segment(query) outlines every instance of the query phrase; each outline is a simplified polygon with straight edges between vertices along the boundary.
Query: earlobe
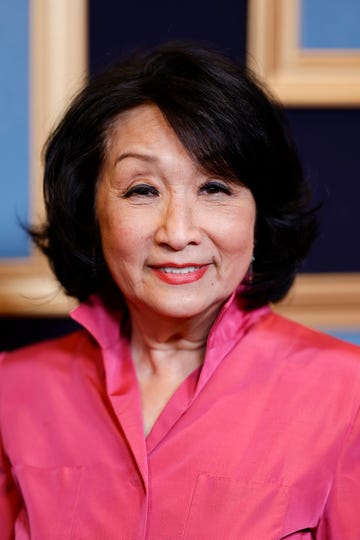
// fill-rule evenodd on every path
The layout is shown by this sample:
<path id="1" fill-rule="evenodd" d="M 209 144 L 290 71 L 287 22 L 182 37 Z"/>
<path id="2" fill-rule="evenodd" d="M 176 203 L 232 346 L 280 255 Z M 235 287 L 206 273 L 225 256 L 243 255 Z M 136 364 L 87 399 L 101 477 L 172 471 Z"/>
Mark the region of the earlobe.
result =
<path id="1" fill-rule="evenodd" d="M 254 253 L 251 258 L 251 261 L 247 272 L 243 281 L 247 284 L 251 285 L 252 284 L 254 275 L 253 264 L 255 260 L 255 258 Z"/>

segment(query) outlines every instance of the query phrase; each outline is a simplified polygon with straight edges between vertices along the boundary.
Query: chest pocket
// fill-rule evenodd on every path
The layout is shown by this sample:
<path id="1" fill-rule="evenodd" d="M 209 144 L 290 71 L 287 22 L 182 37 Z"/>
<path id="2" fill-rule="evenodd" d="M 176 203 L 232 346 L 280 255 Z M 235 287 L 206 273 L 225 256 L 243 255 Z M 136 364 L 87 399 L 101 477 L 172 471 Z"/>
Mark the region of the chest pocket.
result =
<path id="1" fill-rule="evenodd" d="M 200 474 L 197 479 L 191 502 L 183 538 L 185 540 L 218 540 L 222 539 L 231 540 L 279 540 L 286 537 L 290 540 L 311 540 L 313 537 L 310 529 L 295 526 L 293 532 L 287 531 L 284 536 L 284 524 L 289 503 L 290 487 L 274 483 L 248 483 L 225 477 L 217 477 L 206 474 Z"/>
<path id="2" fill-rule="evenodd" d="M 134 540 L 143 537 L 137 530 L 142 528 L 143 486 L 138 478 L 128 478 L 122 466 L 97 465 L 92 466 L 41 468 L 21 465 L 13 468 L 13 473 L 23 500 L 23 510 L 19 513 L 15 526 L 15 540 Z"/>
<path id="3" fill-rule="evenodd" d="M 20 465 L 13 468 L 13 473 L 22 495 L 24 507 L 19 514 L 15 526 L 15 540 L 41 539 L 62 540 L 70 538 L 77 504 L 82 476 L 82 467 L 65 467 L 45 469 L 24 465 Z"/>

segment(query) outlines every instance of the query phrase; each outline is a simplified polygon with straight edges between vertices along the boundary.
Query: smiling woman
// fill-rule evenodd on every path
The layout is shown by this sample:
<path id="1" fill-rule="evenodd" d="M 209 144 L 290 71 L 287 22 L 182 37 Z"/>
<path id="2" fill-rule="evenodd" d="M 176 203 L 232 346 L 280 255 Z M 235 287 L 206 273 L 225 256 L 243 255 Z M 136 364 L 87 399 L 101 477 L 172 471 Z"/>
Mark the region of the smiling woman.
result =
<path id="1" fill-rule="evenodd" d="M 206 322 L 203 332 L 205 338 L 208 332 L 208 325 L 212 323 L 221 306 L 242 281 L 249 267 L 254 246 L 255 204 L 251 191 L 241 184 L 224 179 L 215 179 L 201 169 L 188 154 L 158 107 L 154 105 L 142 105 L 122 114 L 112 128 L 108 138 L 104 163 L 100 173 L 96 207 L 105 261 L 116 284 L 125 296 L 131 314 L 138 309 L 151 312 L 154 327 L 161 328 L 159 317 L 189 318 L 202 313 Z"/>
<path id="2" fill-rule="evenodd" d="M 240 538 L 246 540 L 359 538 L 360 454 L 360 349 L 275 315 L 267 304 L 285 296 L 314 238 L 316 223 L 297 155 L 279 105 L 273 102 L 250 72 L 213 52 L 190 44 L 167 45 L 123 62 L 94 80 L 78 95 L 49 139 L 45 153 L 44 185 L 47 217 L 42 227 L 30 230 L 67 293 L 82 302 L 71 316 L 84 328 L 66 337 L 34 345 L 0 356 L 0 528 L 3 540 L 24 539 L 198 539 Z"/>

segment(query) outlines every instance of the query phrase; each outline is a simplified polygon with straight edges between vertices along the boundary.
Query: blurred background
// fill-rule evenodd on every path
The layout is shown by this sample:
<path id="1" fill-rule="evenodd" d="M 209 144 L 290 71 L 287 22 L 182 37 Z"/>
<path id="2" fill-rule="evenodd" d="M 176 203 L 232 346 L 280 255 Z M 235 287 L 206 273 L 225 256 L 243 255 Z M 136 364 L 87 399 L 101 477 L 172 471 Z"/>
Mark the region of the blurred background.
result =
<path id="1" fill-rule="evenodd" d="M 64 0 L 2 0 L 0 7 L 0 63 L 1 67 L 0 104 L 1 161 L 2 165 L 0 209 L 0 268 L 16 268 L 33 253 L 18 221 L 29 222 L 34 216 L 32 187 L 34 172 L 41 170 L 31 165 L 39 149 L 31 144 L 32 126 L 34 115 L 31 79 L 34 75 L 30 44 L 38 27 L 34 17 L 46 17 L 46 9 L 59 9 L 60 4 L 76 11 L 81 3 L 85 41 L 85 70 L 90 77 L 130 52 L 171 40 L 185 39 L 197 41 L 230 55 L 242 64 L 247 61 L 249 37 L 249 9 L 251 0 L 163 0 L 123 2 L 116 0 L 74 0 L 69 4 Z M 295 106 L 285 105 L 287 114 L 307 178 L 313 187 L 315 200 L 323 202 L 320 213 L 321 228 L 319 236 L 303 269 L 304 274 L 335 275 L 340 284 L 349 274 L 355 275 L 360 272 L 360 249 L 359 245 L 360 215 L 358 208 L 360 200 L 360 151 L 359 144 L 360 106 L 352 101 L 330 106 L 324 95 L 324 104 Z M 360 52 L 360 10 L 357 0 L 345 0 L 340 12 L 336 11 L 337 0 L 326 1 L 303 2 L 301 44 L 306 50 L 342 48 Z M 40 316 L 36 310 L 11 312 L 0 304 L 0 349 L 9 349 L 72 330 L 75 326 L 62 311 Z M 360 330 L 355 316 L 353 323 L 334 325 L 328 331 L 360 344 Z M 341 14 L 349 9 L 352 16 L 340 24 Z M 47 29 L 49 41 L 57 31 L 56 26 Z M 311 5 L 316 5 L 317 11 L 309 11 Z M 339 23 L 335 32 L 332 26 L 335 22 Z M 6 273 L 0 271 L 0 281 Z M 42 50 L 45 56 L 52 51 Z M 43 88 L 43 101 L 47 94 Z M 336 305 L 326 308 L 336 310 Z M 71 14 L 63 19 L 71 20 Z"/>

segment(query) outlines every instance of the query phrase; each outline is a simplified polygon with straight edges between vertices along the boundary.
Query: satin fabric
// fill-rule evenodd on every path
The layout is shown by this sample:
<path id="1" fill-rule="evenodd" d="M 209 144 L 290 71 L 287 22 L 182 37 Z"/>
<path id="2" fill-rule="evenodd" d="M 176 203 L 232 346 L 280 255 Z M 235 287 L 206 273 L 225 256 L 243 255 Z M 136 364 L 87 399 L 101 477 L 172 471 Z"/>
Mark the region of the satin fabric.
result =
<path id="1" fill-rule="evenodd" d="M 0 540 L 178 540 L 277 540 L 281 539 L 360 540 L 360 353 L 358 348 L 305 328 L 274 314 L 267 307 L 247 312 L 235 295 L 224 306 L 209 335 L 204 364 L 187 378 L 171 398 L 148 436 L 144 437 L 140 396 L 126 332 L 121 330 L 121 313 L 107 309 L 96 296 L 80 306 L 73 315 L 85 328 L 66 337 L 30 346 L 1 356 L 0 393 L 1 460 L 0 465 Z"/>

